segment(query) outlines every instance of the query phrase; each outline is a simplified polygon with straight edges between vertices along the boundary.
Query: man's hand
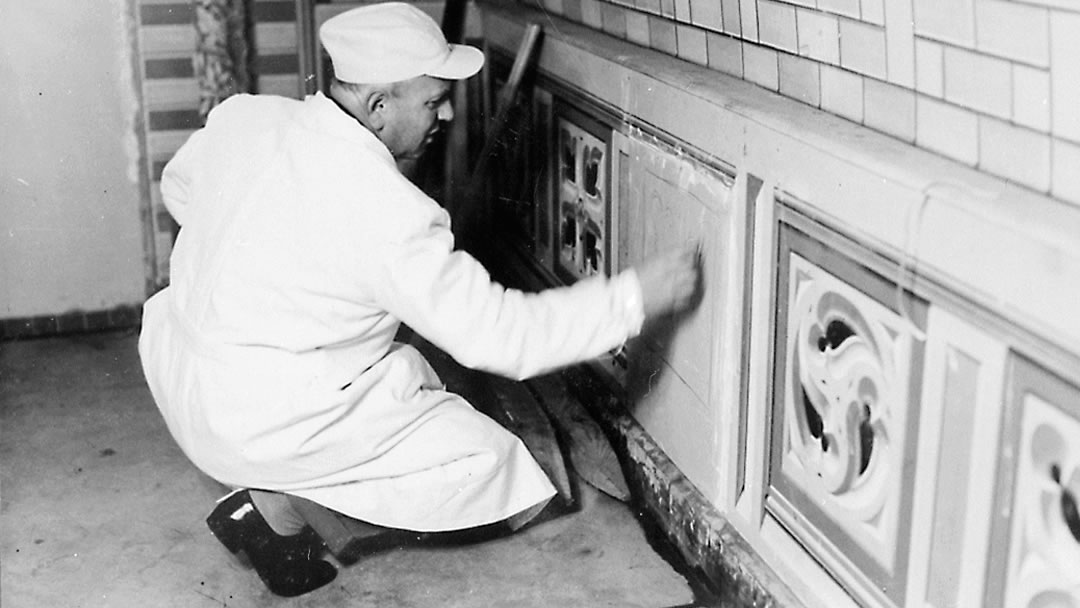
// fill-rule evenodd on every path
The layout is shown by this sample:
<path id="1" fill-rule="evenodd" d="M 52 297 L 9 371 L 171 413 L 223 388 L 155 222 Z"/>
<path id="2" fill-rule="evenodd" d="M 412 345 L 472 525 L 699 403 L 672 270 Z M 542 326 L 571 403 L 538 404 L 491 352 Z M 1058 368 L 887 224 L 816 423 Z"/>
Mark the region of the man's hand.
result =
<path id="1" fill-rule="evenodd" d="M 642 263 L 635 268 L 642 290 L 642 303 L 646 318 L 681 311 L 692 304 L 698 291 L 700 282 L 700 247 L 694 246 L 658 255 Z"/>

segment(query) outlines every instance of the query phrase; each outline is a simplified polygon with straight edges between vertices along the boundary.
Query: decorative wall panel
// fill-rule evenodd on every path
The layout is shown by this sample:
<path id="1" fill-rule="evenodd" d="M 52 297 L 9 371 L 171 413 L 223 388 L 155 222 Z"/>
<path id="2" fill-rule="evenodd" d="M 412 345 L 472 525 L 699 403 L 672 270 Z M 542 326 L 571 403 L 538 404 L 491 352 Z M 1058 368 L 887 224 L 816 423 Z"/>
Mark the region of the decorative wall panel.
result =
<path id="1" fill-rule="evenodd" d="M 743 265 L 745 261 L 745 207 L 734 203 L 733 177 L 639 135 L 622 139 L 619 173 L 626 187 L 618 203 L 622 213 L 627 214 L 626 223 L 635 227 L 619 239 L 629 259 L 641 260 L 686 246 L 697 245 L 701 251 L 706 297 L 684 317 L 663 319 L 645 335 L 642 341 L 655 351 L 660 352 L 673 370 L 703 402 L 710 399 L 710 378 L 719 361 L 718 356 L 723 358 L 723 373 L 732 385 L 738 387 L 737 353 L 712 353 L 715 343 L 738 346 L 739 340 L 727 339 L 741 333 Z"/>
<path id="2" fill-rule="evenodd" d="M 621 271 L 667 249 L 699 243 L 703 260 L 704 297 L 695 308 L 676 319 L 651 320 L 642 335 L 627 346 L 624 369 L 611 357 L 603 361 L 634 420 L 702 497 L 718 510 L 725 532 L 717 534 L 708 508 L 678 513 L 671 493 L 659 497 L 654 512 L 691 562 L 725 562 L 719 581 L 742 590 L 735 604 L 811 606 L 824 608 L 1080 607 L 1080 353 L 1073 309 L 1079 221 L 1074 208 L 925 153 L 868 129 L 805 111 L 805 109 L 707 69 L 656 55 L 649 47 L 648 25 L 670 16 L 659 8 L 625 7 L 637 19 L 625 39 L 637 45 L 522 7 L 485 2 L 485 35 L 492 46 L 509 55 L 532 20 L 546 24 L 537 62 L 538 82 L 548 91 L 550 257 L 532 252 L 552 284 Z M 879 1 L 796 2 L 794 30 L 813 43 L 816 28 L 860 34 L 839 44 L 866 47 L 874 58 L 828 90 L 822 73 L 822 101 L 872 72 L 889 81 L 866 98 L 865 124 L 880 123 L 889 101 L 915 85 L 913 68 L 924 68 L 953 104 L 964 102 L 970 71 L 948 69 L 977 57 L 1012 62 L 993 47 L 995 19 L 987 48 L 951 47 L 933 30 L 948 20 Z M 761 602 L 740 583 L 771 569 L 782 603 Z M 725 534 L 734 527 L 764 565 L 732 555 Z M 731 4 L 741 8 L 745 39 L 757 39 L 756 1 Z M 995 4 L 994 12 L 1050 16 L 1053 24 L 1070 9 L 1045 10 Z M 806 70 L 781 69 L 781 93 L 797 94 Z M 632 456 L 647 478 L 664 475 L 652 459 Z M 609 214 L 589 213 L 587 202 L 611 198 Z M 585 168 L 586 148 L 606 148 L 592 169 Z M 652 36 L 651 47 L 670 51 L 672 38 Z M 761 27 L 775 42 L 777 21 Z"/>
<path id="3" fill-rule="evenodd" d="M 636 417 L 683 469 L 704 471 L 697 477 L 719 502 L 734 492 L 735 462 L 719 459 L 720 423 L 737 424 L 744 362 L 742 354 L 746 250 L 746 201 L 735 195 L 734 174 L 696 159 L 685 152 L 632 129 L 629 135 L 619 134 L 615 139 L 618 206 L 620 266 L 627 267 L 661 253 L 696 245 L 702 254 L 703 296 L 695 308 L 680 316 L 656 320 L 644 329 L 642 336 L 630 344 L 626 389 Z M 704 446 L 707 457 L 692 457 L 690 445 Z M 700 428 L 707 421 L 710 428 Z"/>
<path id="4" fill-rule="evenodd" d="M 785 223 L 780 228 L 777 340 L 774 373 L 773 438 L 767 508 L 798 541 L 810 549 L 852 594 L 889 606 L 904 606 L 911 499 L 914 485 L 915 446 L 926 312 L 925 303 L 896 288 L 888 279 Z"/>
<path id="5" fill-rule="evenodd" d="M 995 565 L 1002 576 L 992 577 L 987 589 L 986 605 L 1017 608 L 1080 607 L 1080 443 L 1080 390 L 1024 359 L 1017 357 L 1012 361 L 1013 385 L 1008 428 L 1014 432 L 1004 438 L 997 513 L 1008 516 L 996 521 L 994 555 L 1008 557 Z M 1004 589 L 995 588 L 1003 583 Z"/>
<path id="6" fill-rule="evenodd" d="M 926 608 L 979 605 L 983 594 L 996 470 L 987 464 L 997 462 L 1002 409 L 1002 391 L 1007 349 L 1005 343 L 970 322 L 970 309 L 962 317 L 935 305 L 929 309 L 925 369 L 920 425 L 915 504 L 912 511 L 909 587 L 914 605 Z"/>
<path id="7" fill-rule="evenodd" d="M 567 106 L 558 105 L 556 109 L 555 130 L 557 163 L 555 192 L 557 197 L 556 224 L 558 228 L 556 269 L 565 280 L 572 281 L 595 275 L 607 275 L 612 271 L 611 257 L 612 227 L 616 224 L 610 220 L 612 213 L 609 177 L 609 142 L 612 131 L 599 122 Z"/>

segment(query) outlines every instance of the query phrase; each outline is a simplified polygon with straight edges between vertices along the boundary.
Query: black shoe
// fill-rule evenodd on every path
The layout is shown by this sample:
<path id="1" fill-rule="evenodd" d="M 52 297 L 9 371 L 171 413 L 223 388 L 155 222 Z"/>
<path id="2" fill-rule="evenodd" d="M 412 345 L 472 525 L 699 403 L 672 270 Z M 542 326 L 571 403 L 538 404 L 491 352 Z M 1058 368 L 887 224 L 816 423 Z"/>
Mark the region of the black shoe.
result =
<path id="1" fill-rule="evenodd" d="M 207 518 L 207 524 L 214 536 L 233 554 L 243 551 L 256 572 L 272 593 L 282 596 L 291 597 L 303 594 L 325 585 L 336 577 L 337 571 L 333 565 L 321 559 L 322 549 L 321 541 L 308 528 L 296 535 L 282 536 L 273 531 L 250 499 L 250 494 L 246 490 L 235 493 L 219 504 Z"/>

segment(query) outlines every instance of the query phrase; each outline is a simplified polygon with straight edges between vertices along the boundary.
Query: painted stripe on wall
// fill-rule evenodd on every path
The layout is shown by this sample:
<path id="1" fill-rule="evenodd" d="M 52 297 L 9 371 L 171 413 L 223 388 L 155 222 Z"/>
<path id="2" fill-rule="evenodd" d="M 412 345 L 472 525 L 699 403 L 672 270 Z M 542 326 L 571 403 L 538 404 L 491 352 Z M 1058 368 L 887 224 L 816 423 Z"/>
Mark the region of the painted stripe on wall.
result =
<path id="1" fill-rule="evenodd" d="M 140 22 L 143 26 L 185 24 L 194 23 L 195 15 L 194 5 L 188 3 L 173 3 L 169 4 L 153 4 L 140 6 Z"/>
<path id="2" fill-rule="evenodd" d="M 299 72 L 299 64 L 298 57 L 294 54 L 280 55 L 282 54 L 276 54 L 272 55 L 261 55 L 256 58 L 256 72 L 259 74 L 294 74 Z"/>
<path id="3" fill-rule="evenodd" d="M 168 161 L 164 160 L 153 162 L 151 166 L 151 178 L 154 183 L 154 188 L 155 190 L 159 189 L 161 177 L 163 172 L 163 170 Z"/>
<path id="4" fill-rule="evenodd" d="M 295 3 L 291 1 L 271 1 L 267 2 L 255 2 L 253 6 L 253 21 L 257 23 L 295 21 Z"/>
<path id="5" fill-rule="evenodd" d="M 201 127 L 201 121 L 197 109 L 184 109 L 180 110 L 149 111 L 149 126 L 151 131 L 156 131 L 190 129 Z"/>
<path id="6" fill-rule="evenodd" d="M 189 55 L 184 57 L 163 59 L 163 58 L 145 60 L 145 78 L 150 79 L 179 78 L 194 78 L 194 72 L 192 59 Z"/>

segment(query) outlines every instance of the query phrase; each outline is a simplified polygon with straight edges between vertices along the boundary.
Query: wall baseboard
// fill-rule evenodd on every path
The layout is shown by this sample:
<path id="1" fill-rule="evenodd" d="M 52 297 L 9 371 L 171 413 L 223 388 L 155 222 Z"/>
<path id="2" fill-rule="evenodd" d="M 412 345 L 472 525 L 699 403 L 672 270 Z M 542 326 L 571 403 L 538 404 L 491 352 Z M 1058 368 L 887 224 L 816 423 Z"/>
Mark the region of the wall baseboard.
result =
<path id="1" fill-rule="evenodd" d="M 769 608 L 794 607 L 804 605 L 775 571 L 764 562 L 754 549 L 663 452 L 644 428 L 637 423 L 600 377 L 585 366 L 566 368 L 559 374 L 571 394 L 584 405 L 609 434 L 616 451 L 624 463 L 624 468 L 637 508 L 644 509 L 693 572 L 686 573 L 696 586 L 703 587 L 723 605 Z"/>
<path id="2" fill-rule="evenodd" d="M 121 306 L 106 310 L 94 311 L 74 311 L 56 315 L 0 319 L 0 341 L 18 340 L 131 328 L 138 326 L 141 321 L 142 311 L 141 304 L 132 306 Z"/>

